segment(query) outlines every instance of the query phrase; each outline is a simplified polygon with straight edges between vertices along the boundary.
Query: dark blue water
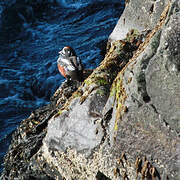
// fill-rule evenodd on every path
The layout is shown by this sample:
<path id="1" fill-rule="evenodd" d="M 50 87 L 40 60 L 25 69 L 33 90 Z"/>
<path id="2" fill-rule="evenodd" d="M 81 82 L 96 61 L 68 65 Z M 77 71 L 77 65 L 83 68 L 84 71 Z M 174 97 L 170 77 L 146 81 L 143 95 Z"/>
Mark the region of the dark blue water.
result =
<path id="1" fill-rule="evenodd" d="M 27 22 L 24 20 L 21 30 L 14 28 L 13 20 L 11 25 L 1 33 L 0 43 L 0 174 L 2 170 L 3 157 L 7 151 L 11 138 L 13 132 L 24 118 L 28 117 L 31 111 L 48 103 L 50 97 L 64 80 L 64 79 L 58 72 L 56 62 L 58 55 L 58 51 L 65 46 L 72 46 L 80 57 L 87 68 L 96 68 L 103 58 L 103 48 L 105 45 L 107 39 L 117 22 L 122 12 L 124 5 L 121 0 L 73 0 L 59 0 L 58 4 L 50 6 L 43 11 L 39 12 L 31 22 Z"/>

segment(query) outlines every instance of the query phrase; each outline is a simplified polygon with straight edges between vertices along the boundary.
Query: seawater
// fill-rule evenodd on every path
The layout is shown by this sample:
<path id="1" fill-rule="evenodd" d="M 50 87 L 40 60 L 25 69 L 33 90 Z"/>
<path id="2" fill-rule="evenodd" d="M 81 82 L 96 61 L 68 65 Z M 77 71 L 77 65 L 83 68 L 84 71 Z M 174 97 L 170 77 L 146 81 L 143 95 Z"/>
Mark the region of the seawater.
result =
<path id="1" fill-rule="evenodd" d="M 33 110 L 46 104 L 49 103 L 49 99 L 65 79 L 58 73 L 56 61 L 58 57 L 58 51 L 65 46 L 72 46 L 85 65 L 85 67 L 93 69 L 96 68 L 103 59 L 104 54 L 103 49 L 109 36 L 117 22 L 123 10 L 124 6 L 123 1 L 117 0 L 80 0 L 58 0 L 56 6 L 51 7 L 51 10 L 43 12 L 37 17 L 33 23 L 29 24 L 25 21 L 23 25 L 24 30 L 15 36 L 6 36 L 10 32 L 14 25 L 9 30 L 0 41 L 0 173 L 2 172 L 3 162 L 3 158 L 8 149 L 11 139 L 11 135 L 23 119 L 27 118 Z"/>

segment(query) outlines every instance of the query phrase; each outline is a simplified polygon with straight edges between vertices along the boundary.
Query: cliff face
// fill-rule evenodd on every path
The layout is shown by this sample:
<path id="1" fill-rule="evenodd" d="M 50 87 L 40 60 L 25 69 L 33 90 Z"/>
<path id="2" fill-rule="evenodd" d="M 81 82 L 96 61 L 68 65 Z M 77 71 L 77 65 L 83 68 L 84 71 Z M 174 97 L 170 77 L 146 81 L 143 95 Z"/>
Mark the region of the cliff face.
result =
<path id="1" fill-rule="evenodd" d="M 110 37 L 110 41 L 105 58 L 98 68 L 80 85 L 75 82 L 67 86 L 65 82 L 57 91 L 51 100 L 51 104 L 32 113 L 30 117 L 22 122 L 20 126 L 14 134 L 12 142 L 8 152 L 5 158 L 5 166 L 1 179 L 100 179 L 180 179 L 180 137 L 179 139 L 180 125 L 180 56 L 179 50 L 180 28 L 179 20 L 180 14 L 180 4 L 178 0 L 170 1 L 157 1 L 137 0 L 127 2 L 125 10 L 113 32 Z M 132 13 L 134 18 L 130 19 Z"/>

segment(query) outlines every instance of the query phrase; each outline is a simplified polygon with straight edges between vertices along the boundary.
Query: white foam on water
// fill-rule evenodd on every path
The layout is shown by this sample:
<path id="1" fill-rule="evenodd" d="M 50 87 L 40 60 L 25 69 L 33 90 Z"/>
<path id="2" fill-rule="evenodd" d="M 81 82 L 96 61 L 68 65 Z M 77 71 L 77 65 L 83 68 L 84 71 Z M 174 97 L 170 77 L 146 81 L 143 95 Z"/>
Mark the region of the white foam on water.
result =
<path id="1" fill-rule="evenodd" d="M 90 2 L 91 4 L 91 1 L 83 0 L 56 0 L 57 2 L 57 3 L 66 8 L 73 8 L 77 9 L 87 6 Z"/>

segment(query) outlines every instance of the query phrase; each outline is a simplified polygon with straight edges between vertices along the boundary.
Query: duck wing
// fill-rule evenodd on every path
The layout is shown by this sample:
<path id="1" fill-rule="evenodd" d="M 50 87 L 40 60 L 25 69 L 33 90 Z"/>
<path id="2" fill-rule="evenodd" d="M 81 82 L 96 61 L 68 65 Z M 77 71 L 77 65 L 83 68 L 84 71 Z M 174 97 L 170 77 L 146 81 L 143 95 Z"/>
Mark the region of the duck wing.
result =
<path id="1" fill-rule="evenodd" d="M 76 69 L 76 70 L 81 71 L 83 70 L 83 66 L 79 57 L 75 56 L 72 56 L 69 58 L 72 64 Z"/>

